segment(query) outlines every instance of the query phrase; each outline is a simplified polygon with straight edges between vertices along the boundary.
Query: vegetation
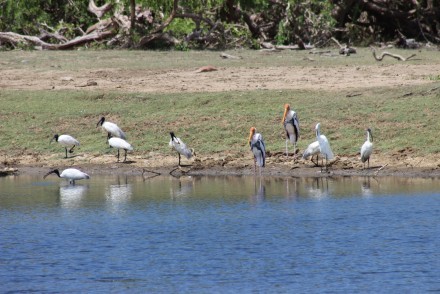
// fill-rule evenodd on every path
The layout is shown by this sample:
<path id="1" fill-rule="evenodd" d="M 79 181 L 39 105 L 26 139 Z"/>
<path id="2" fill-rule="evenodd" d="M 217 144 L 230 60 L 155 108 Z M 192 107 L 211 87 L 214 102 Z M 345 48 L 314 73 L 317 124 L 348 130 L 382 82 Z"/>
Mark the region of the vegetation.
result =
<path id="1" fill-rule="evenodd" d="M 45 1 L 29 0 L 25 1 L 3 0 L 0 4 L 0 39 L 0 47 L 9 48 L 36 46 L 46 49 L 67 49 L 92 43 L 96 46 L 103 46 L 111 48 L 175 48 L 180 50 L 213 48 L 220 49 L 241 47 L 258 48 L 265 43 L 284 45 L 298 44 L 300 48 L 309 43 L 321 47 L 327 45 L 331 37 L 335 37 L 339 40 L 356 44 L 368 45 L 374 42 L 383 42 L 392 41 L 397 45 L 404 47 L 417 47 L 418 43 L 407 42 L 408 39 L 438 44 L 440 40 L 440 20 L 439 0 L 406 1 L 402 0 L 374 0 L 370 1 L 352 0 L 204 0 L 175 0 L 171 1 L 157 0 L 111 0 L 103 1 L 57 0 Z"/>
<path id="2" fill-rule="evenodd" d="M 280 122 L 284 103 L 291 103 L 299 115 L 302 132 L 299 148 L 303 151 L 315 138 L 313 127 L 317 122 L 321 122 L 323 131 L 329 139 L 336 154 L 341 155 L 355 155 L 364 140 L 364 131 L 367 126 L 372 127 L 375 140 L 375 152 L 389 153 L 408 148 L 412 148 L 414 156 L 440 152 L 440 147 L 435 141 L 440 125 L 436 111 L 440 106 L 438 91 L 429 91 L 440 87 L 436 79 L 424 86 L 392 88 L 372 86 L 368 89 L 363 89 L 360 96 L 347 97 L 346 92 L 300 90 L 266 91 L 258 90 L 205 93 L 191 93 L 185 92 L 171 94 L 65 90 L 1 90 L 0 95 L 0 117 L 1 151 L 8 154 L 39 153 L 48 155 L 61 148 L 48 143 L 55 133 L 69 133 L 81 141 L 80 152 L 95 154 L 109 151 L 105 142 L 105 136 L 96 125 L 100 117 L 104 116 L 122 126 L 137 153 L 146 155 L 150 152 L 170 153 L 167 143 L 169 139 L 168 132 L 172 130 L 195 148 L 201 156 L 214 152 L 227 152 L 248 154 L 247 137 L 250 126 L 256 126 L 266 139 L 268 151 L 284 151 L 283 131 Z M 65 70 L 73 72 L 86 65 L 91 68 L 108 65 L 117 68 L 143 68 L 147 73 L 149 69 L 192 68 L 195 64 L 205 64 L 214 60 L 214 53 L 184 52 L 172 52 L 165 54 L 159 52 L 143 53 L 143 60 L 138 51 L 128 51 L 122 56 L 112 51 L 98 52 L 45 52 L 14 54 L 5 52 L 2 61 L 14 67 L 27 68 L 37 74 L 54 69 L 52 64 L 58 64 Z M 247 61 L 238 61 L 238 66 L 259 60 L 261 66 L 268 64 L 277 65 L 294 61 L 293 57 L 281 59 L 276 56 L 269 56 L 262 60 L 261 55 L 246 52 Z M 352 66 L 368 65 L 367 57 L 342 61 Z M 296 57 L 302 70 L 317 66 Z M 334 61 L 320 63 L 322 70 L 336 65 Z M 438 55 L 431 54 L 435 60 L 433 64 L 439 64 Z M 23 58 L 34 61 L 22 63 Z"/>

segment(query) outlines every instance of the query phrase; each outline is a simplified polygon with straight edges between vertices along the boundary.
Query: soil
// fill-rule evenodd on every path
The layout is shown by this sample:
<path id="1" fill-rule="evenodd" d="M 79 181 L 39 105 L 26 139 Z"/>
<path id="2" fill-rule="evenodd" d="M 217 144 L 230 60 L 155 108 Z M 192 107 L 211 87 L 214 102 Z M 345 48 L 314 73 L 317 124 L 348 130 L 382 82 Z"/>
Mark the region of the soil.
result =
<path id="1" fill-rule="evenodd" d="M 394 87 L 431 83 L 425 76 L 438 75 L 438 68 L 430 65 L 416 65 L 409 63 L 401 63 L 385 66 L 363 66 L 348 68 L 344 66 L 321 69 L 317 67 L 308 67 L 308 75 L 304 75 L 304 71 L 293 66 L 260 68 L 241 67 L 227 68 L 218 68 L 212 71 L 202 71 L 197 69 L 149 70 L 147 76 L 144 71 L 121 69 L 102 69 L 78 71 L 71 73 L 58 70 L 39 72 L 26 69 L 8 69 L 0 71 L 0 88 L 5 89 L 47 90 L 52 89 L 83 89 L 95 91 L 162 92 L 189 92 L 228 91 L 258 89 L 302 89 L 343 91 L 349 93 L 372 85 Z M 23 174 L 44 174 L 51 168 L 77 167 L 90 174 L 125 174 L 149 176 L 155 176 L 155 173 L 178 176 L 183 174 L 192 175 L 254 175 L 254 166 L 251 154 L 235 153 L 196 157 L 189 161 L 183 160 L 188 165 L 177 169 L 177 157 L 151 153 L 146 156 L 129 154 L 127 163 L 117 163 L 114 155 L 94 155 L 77 153 L 72 158 L 63 159 L 64 152 L 45 158 L 38 154 L 21 154 L 14 156 L 0 153 L 2 160 L 0 168 L 11 169 Z M 440 158 L 436 154 L 425 157 L 413 157 L 410 149 L 406 148 L 391 154 L 373 153 L 370 164 L 370 169 L 364 169 L 358 154 L 340 155 L 333 161 L 329 172 L 323 172 L 310 161 L 303 160 L 299 154 L 295 157 L 285 155 L 281 152 L 268 154 L 267 164 L 262 175 L 280 176 L 381 176 L 436 177 L 440 176 Z"/>

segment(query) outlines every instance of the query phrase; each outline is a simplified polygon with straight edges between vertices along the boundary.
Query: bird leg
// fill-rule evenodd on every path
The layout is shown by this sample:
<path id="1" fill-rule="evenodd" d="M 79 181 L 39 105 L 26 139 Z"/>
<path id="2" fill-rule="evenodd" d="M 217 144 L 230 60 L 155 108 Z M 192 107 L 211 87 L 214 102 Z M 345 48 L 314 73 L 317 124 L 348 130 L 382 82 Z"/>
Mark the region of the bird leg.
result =
<path id="1" fill-rule="evenodd" d="M 181 166 L 181 156 L 179 152 L 178 154 L 178 159 L 179 157 L 178 166 Z"/>
<path id="2" fill-rule="evenodd" d="M 68 153 L 67 148 L 67 147 L 65 147 L 65 158 L 68 158 L 67 151 Z"/>
<path id="3" fill-rule="evenodd" d="M 124 162 L 126 162 L 127 152 L 126 148 L 125 150 L 125 153 Z"/>
<path id="4" fill-rule="evenodd" d="M 74 144 L 71 149 L 70 148 L 69 153 L 73 153 L 74 152 L 73 148 L 74 150 L 75 146 Z"/>
<path id="5" fill-rule="evenodd" d="M 286 146 L 285 144 L 286 152 L 286 156 L 288 156 L 288 141 L 290 140 L 286 139 Z"/>
<path id="6" fill-rule="evenodd" d="M 120 150 L 118 149 L 117 159 L 119 160 L 117 160 L 119 163 Z"/>

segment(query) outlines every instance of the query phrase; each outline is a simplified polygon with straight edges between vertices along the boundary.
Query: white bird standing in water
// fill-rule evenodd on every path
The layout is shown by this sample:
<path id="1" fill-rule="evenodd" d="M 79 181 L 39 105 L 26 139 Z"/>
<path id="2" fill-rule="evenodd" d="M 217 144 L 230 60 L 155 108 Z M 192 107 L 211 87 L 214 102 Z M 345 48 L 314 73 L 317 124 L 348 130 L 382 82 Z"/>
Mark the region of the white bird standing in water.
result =
<path id="1" fill-rule="evenodd" d="M 67 152 L 71 153 L 75 152 L 73 150 L 75 146 L 79 146 L 80 144 L 80 142 L 78 140 L 71 136 L 66 134 L 62 135 L 55 134 L 53 138 L 50 141 L 50 143 L 54 140 L 60 144 L 60 145 L 64 146 L 65 150 L 65 157 L 66 159 L 68 157 Z M 67 146 L 68 147 L 69 147 L 72 146 L 68 152 Z"/>
<path id="2" fill-rule="evenodd" d="M 311 143 L 304 152 L 302 157 L 303 157 L 304 160 L 306 160 L 310 157 L 311 157 L 311 161 L 316 165 L 314 166 L 318 166 L 318 155 L 320 151 L 319 141 L 315 141 Z M 315 156 L 316 154 L 316 162 L 313 161 L 313 156 Z"/>
<path id="3" fill-rule="evenodd" d="M 368 170 L 369 168 L 369 163 L 370 157 L 372 153 L 373 149 L 373 137 L 372 132 L 370 128 L 369 127 L 366 131 L 367 137 L 366 141 L 364 143 L 361 148 L 361 160 L 364 164 L 364 170 L 365 168 L 365 162 L 368 161 Z M 371 140 L 370 142 L 370 138 L 371 136 Z"/>
<path id="4" fill-rule="evenodd" d="M 185 156 L 188 160 L 189 159 L 195 154 L 193 149 L 189 149 L 183 141 L 179 138 L 175 136 L 174 132 L 170 132 L 171 139 L 169 143 L 169 146 L 175 150 L 178 153 L 179 161 L 178 165 L 181 166 L 181 155 Z"/>
<path id="5" fill-rule="evenodd" d="M 52 174 L 56 174 L 59 178 L 63 178 L 68 179 L 71 184 L 75 184 L 75 181 L 78 180 L 85 179 L 89 179 L 90 177 L 89 175 L 77 169 L 73 168 L 69 168 L 64 170 L 60 175 L 60 173 L 58 169 L 53 170 L 44 175 L 43 179 L 47 177 L 48 175 Z"/>
<path id="6" fill-rule="evenodd" d="M 111 139 L 109 138 L 114 137 L 120 138 L 125 140 L 126 138 L 126 136 L 124 132 L 119 128 L 117 124 L 107 121 L 105 121 L 105 117 L 103 117 L 98 121 L 97 126 L 97 128 L 100 124 L 104 130 L 108 133 L 108 135 L 107 139 Z"/>
<path id="7" fill-rule="evenodd" d="M 126 163 L 127 151 L 132 151 L 133 149 L 133 148 L 128 142 L 123 139 L 114 137 L 110 137 L 112 138 L 108 139 L 108 142 L 111 147 L 119 149 L 118 150 L 118 155 L 117 153 L 118 163 L 119 161 L 120 153 L 120 149 L 126 150 L 125 151 L 124 163 L 125 161 Z"/>
<path id="8" fill-rule="evenodd" d="M 334 156 L 329 143 L 325 135 L 322 135 L 320 132 L 320 123 L 318 123 L 315 128 L 317 140 L 319 142 L 320 152 L 325 158 L 326 161 L 325 164 L 326 171 L 328 171 L 328 160 L 330 160 L 334 158 Z"/>
<path id="9" fill-rule="evenodd" d="M 261 168 L 265 166 L 265 161 L 266 155 L 265 144 L 262 136 L 260 133 L 256 133 L 256 128 L 251 126 L 249 138 L 249 142 L 250 148 L 253 153 L 254 157 L 254 170 L 256 173 L 256 165 L 260 166 L 259 167 L 259 173 L 261 177 Z"/>
<path id="10" fill-rule="evenodd" d="M 299 123 L 296 112 L 292 110 L 291 109 L 289 104 L 285 104 L 284 109 L 284 114 L 282 120 L 283 125 L 286 132 L 286 156 L 288 156 L 288 143 L 290 140 L 290 143 L 294 145 L 294 157 L 296 153 L 296 144 L 300 136 Z"/>

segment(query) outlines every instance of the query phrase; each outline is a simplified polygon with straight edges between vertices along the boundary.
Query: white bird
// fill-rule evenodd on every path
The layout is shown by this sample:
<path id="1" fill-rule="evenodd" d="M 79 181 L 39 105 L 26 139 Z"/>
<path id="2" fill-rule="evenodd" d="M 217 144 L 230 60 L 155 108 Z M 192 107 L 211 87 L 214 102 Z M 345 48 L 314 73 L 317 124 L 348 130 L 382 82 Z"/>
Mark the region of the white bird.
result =
<path id="1" fill-rule="evenodd" d="M 126 161 L 127 151 L 132 151 L 133 149 L 133 148 L 128 142 L 123 139 L 114 137 L 110 137 L 112 138 L 108 139 L 108 142 L 111 147 L 119 149 L 118 150 L 118 155 L 117 153 L 118 163 L 119 161 L 120 153 L 120 149 L 124 149 L 125 151 L 124 163 Z"/>
<path id="2" fill-rule="evenodd" d="M 325 166 L 327 171 L 328 171 L 328 160 L 330 160 L 334 158 L 334 156 L 329 143 L 325 135 L 320 134 L 320 123 L 318 123 L 315 128 L 317 140 L 319 142 L 320 152 L 326 160 Z"/>
<path id="3" fill-rule="evenodd" d="M 69 168 L 67 169 L 66 169 L 60 174 L 58 169 L 53 170 L 44 175 L 43 179 L 47 177 L 48 175 L 52 174 L 56 174 L 58 177 L 68 179 L 71 184 L 75 184 L 75 181 L 78 180 L 85 179 L 89 179 L 90 177 L 89 175 L 77 169 L 73 168 Z"/>
<path id="4" fill-rule="evenodd" d="M 69 153 L 73 153 L 74 152 L 73 150 L 75 146 L 79 146 L 80 144 L 80 142 L 78 140 L 71 136 L 66 134 L 62 135 L 55 134 L 53 138 L 51 139 L 50 143 L 54 140 L 60 144 L 60 145 L 64 146 L 65 150 L 65 158 L 69 157 L 67 155 L 68 150 L 67 147 L 72 146 L 69 151 Z"/>
<path id="5" fill-rule="evenodd" d="M 372 140 L 373 142 L 373 137 L 372 132 L 370 128 L 369 127 L 366 131 L 367 137 L 366 141 L 364 143 L 361 148 L 361 160 L 364 164 L 364 170 L 365 168 L 365 162 L 368 161 L 368 170 L 369 168 L 369 163 L 370 157 L 372 153 L 373 149 L 373 145 Z M 370 135 L 371 137 L 371 142 L 370 139 Z"/>
<path id="6" fill-rule="evenodd" d="M 178 153 L 179 161 L 178 165 L 181 166 L 181 155 L 185 156 L 188 160 L 189 159 L 195 154 L 193 149 L 189 149 L 183 141 L 179 138 L 175 136 L 174 132 L 170 132 L 171 139 L 169 143 L 169 146 L 175 150 Z"/>
<path id="7" fill-rule="evenodd" d="M 292 110 L 291 109 L 289 104 L 285 104 L 284 109 L 284 114 L 282 119 L 282 123 L 286 132 L 286 156 L 288 156 L 288 143 L 290 140 L 290 143 L 294 145 L 294 157 L 296 153 L 296 144 L 298 140 L 300 135 L 299 122 L 296 112 Z"/>
<path id="8" fill-rule="evenodd" d="M 103 117 L 98 121 L 97 126 L 97 128 L 100 124 L 104 130 L 108 133 L 108 137 L 106 138 L 110 139 L 111 137 L 115 137 L 120 138 L 125 140 L 126 138 L 126 136 L 124 132 L 119 128 L 117 124 L 107 121 L 105 121 L 105 117 Z"/>
<path id="9" fill-rule="evenodd" d="M 311 161 L 316 165 L 314 166 L 318 166 L 318 155 L 320 151 L 319 141 L 315 141 L 311 143 L 304 152 L 302 157 L 303 157 L 304 160 L 306 160 L 310 157 L 311 157 Z M 316 162 L 313 161 L 313 156 L 316 155 Z"/>
<path id="10" fill-rule="evenodd" d="M 259 167 L 259 172 L 261 176 L 261 168 L 265 166 L 266 152 L 265 148 L 265 144 L 262 136 L 260 133 L 256 133 L 256 128 L 251 126 L 249 138 L 249 142 L 250 148 L 253 153 L 254 157 L 254 170 L 256 173 L 256 165 L 260 166 Z"/>

